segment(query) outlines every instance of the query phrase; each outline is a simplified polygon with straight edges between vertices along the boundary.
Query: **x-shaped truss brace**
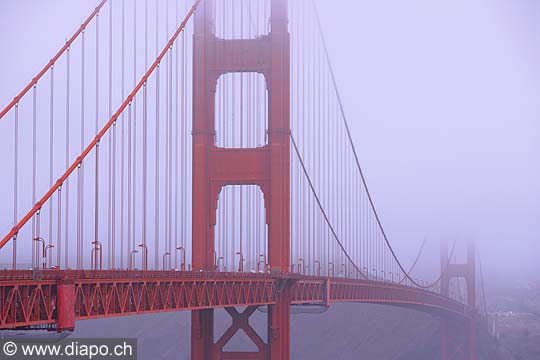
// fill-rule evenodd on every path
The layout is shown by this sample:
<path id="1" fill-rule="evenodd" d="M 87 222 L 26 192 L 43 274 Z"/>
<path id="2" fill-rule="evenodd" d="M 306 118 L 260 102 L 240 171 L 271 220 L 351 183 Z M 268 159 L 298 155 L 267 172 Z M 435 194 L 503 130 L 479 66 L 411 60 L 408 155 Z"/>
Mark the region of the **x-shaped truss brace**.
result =
<path id="1" fill-rule="evenodd" d="M 232 318 L 232 324 L 223 334 L 215 344 L 215 353 L 218 354 L 220 359 L 227 359 L 233 356 L 234 358 L 255 359 L 266 359 L 267 345 L 254 329 L 253 329 L 249 323 L 249 318 L 256 310 L 259 306 L 248 306 L 243 312 L 239 312 L 236 308 L 232 307 L 224 308 Z M 256 352 L 232 352 L 224 351 L 225 346 L 239 330 L 243 330 L 248 337 L 259 350 Z"/>

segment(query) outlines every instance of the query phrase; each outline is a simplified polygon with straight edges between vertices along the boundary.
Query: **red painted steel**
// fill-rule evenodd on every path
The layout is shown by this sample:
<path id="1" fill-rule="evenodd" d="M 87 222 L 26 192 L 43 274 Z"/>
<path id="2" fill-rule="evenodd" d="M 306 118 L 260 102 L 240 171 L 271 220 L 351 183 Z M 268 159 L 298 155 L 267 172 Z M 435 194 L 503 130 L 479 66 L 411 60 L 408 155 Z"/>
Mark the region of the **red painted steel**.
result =
<path id="1" fill-rule="evenodd" d="M 76 289 L 74 283 L 70 279 L 66 279 L 58 282 L 57 287 L 57 327 L 58 331 L 70 330 L 74 330 L 75 326 L 75 309 Z"/>
<path id="2" fill-rule="evenodd" d="M 193 271 L 108 271 L 60 270 L 0 271 L 0 329 L 39 327 L 53 327 L 60 331 L 73 330 L 77 320 L 185 310 L 192 311 L 192 359 L 259 359 L 286 360 L 290 358 L 290 305 L 310 305 L 329 306 L 334 303 L 351 302 L 373 303 L 412 308 L 441 318 L 441 359 L 476 359 L 477 329 L 475 259 L 474 247 L 469 247 L 466 264 L 448 264 L 448 249 L 444 247 L 441 253 L 441 295 L 428 290 L 408 275 L 398 262 L 405 275 L 416 287 L 381 281 L 307 276 L 289 273 L 290 265 L 290 41 L 288 26 L 287 0 L 271 0 L 270 33 L 253 39 L 220 39 L 215 37 L 213 1 L 196 0 L 184 20 L 151 66 L 122 104 L 93 140 L 51 188 L 0 242 L 0 248 L 16 236 L 23 225 L 30 220 L 62 185 L 109 130 L 158 66 L 191 17 L 195 13 L 193 89 L 193 202 L 192 206 Z M 264 260 L 265 273 L 215 273 L 214 233 L 218 196 L 222 188 L 228 185 L 258 185 L 264 196 L 268 229 L 268 258 Z M 264 76 L 268 92 L 268 143 L 261 147 L 246 149 L 217 147 L 215 141 L 215 96 L 218 77 L 229 72 L 257 72 Z M 0 118 L 9 111 L 69 47 L 104 4 L 103 0 L 78 31 L 42 71 L 0 114 Z M 257 348 L 257 352 L 226 352 L 225 346 L 238 330 L 243 330 Z M 268 306 L 266 343 L 249 324 L 249 318 L 259 306 Z M 214 308 L 225 308 L 232 318 L 232 324 L 218 340 L 214 340 Z M 465 278 L 467 286 L 467 304 L 462 304 L 449 298 L 450 280 L 453 276 Z M 93 253 L 94 269 L 101 261 L 101 251 Z M 363 177 L 353 144 L 353 153 L 363 181 Z M 368 200 L 382 229 L 368 191 Z M 383 231 L 383 236 L 393 256 L 397 260 Z M 184 249 L 183 254 L 182 268 L 186 265 Z M 248 307 L 240 313 L 235 307 Z M 345 122 L 348 137 L 352 144 L 348 126 Z"/>
<path id="3" fill-rule="evenodd" d="M 476 347 L 478 326 L 478 314 L 476 310 L 476 282 L 475 249 L 473 243 L 469 243 L 467 250 L 467 262 L 463 264 L 450 264 L 444 265 L 448 258 L 448 246 L 444 242 L 441 247 L 441 293 L 443 297 L 448 297 L 450 289 L 450 280 L 453 278 L 461 278 L 465 279 L 467 290 L 467 297 L 466 308 L 470 311 L 464 324 L 452 324 L 450 320 L 445 318 L 441 319 L 441 359 L 446 360 L 462 359 L 473 360 L 477 360 L 477 351 Z M 465 342 L 455 341 L 459 334 L 466 334 Z"/>
<path id="4" fill-rule="evenodd" d="M 139 91 L 144 85 L 150 76 L 159 65 L 169 49 L 173 46 L 174 42 L 184 29 L 187 23 L 197 8 L 201 0 L 196 0 L 188 13 L 176 31 L 167 43 L 154 62 L 140 80 L 119 108 L 91 142 L 64 173 L 46 193 L 42 198 L 38 200 L 30 210 L 12 229 L 0 242 L 0 249 L 4 247 L 19 231 L 42 207 L 62 185 L 75 170 L 81 165 L 83 161 L 93 149 L 107 133 L 131 102 Z"/>
<path id="5" fill-rule="evenodd" d="M 232 324 L 221 336 L 215 344 L 211 344 L 212 351 L 211 351 L 213 359 L 258 359 L 263 360 L 267 359 L 268 353 L 268 346 L 255 330 L 249 325 L 249 318 L 259 306 L 249 306 L 242 312 L 240 312 L 234 308 L 224 308 L 232 318 Z M 247 352 L 229 351 L 225 351 L 225 346 L 239 330 L 242 330 L 257 348 L 257 351 Z"/>
<path id="6" fill-rule="evenodd" d="M 328 306 L 333 303 L 348 302 L 376 303 L 397 306 L 404 306 L 436 315 L 464 320 L 471 319 L 474 314 L 468 310 L 467 306 L 449 298 L 429 291 L 388 283 L 374 281 L 304 276 L 289 273 L 271 274 L 244 273 L 153 271 L 114 271 L 62 270 L 14 271 L 0 271 L 0 329 L 50 324 L 58 324 L 58 329 L 70 329 L 73 320 L 123 316 L 137 314 L 186 310 L 197 310 L 243 306 L 272 305 L 289 302 L 296 305 L 307 304 Z"/>
<path id="7" fill-rule="evenodd" d="M 272 272 L 285 272 L 290 265 L 290 49 L 288 27 L 288 0 L 271 0 L 270 34 L 256 39 L 238 39 L 234 40 L 218 39 L 214 32 L 214 3 L 203 0 L 195 16 L 193 90 L 193 182 L 192 207 L 193 269 L 213 270 L 215 265 L 214 248 L 217 203 L 220 190 L 227 185 L 258 185 L 263 192 L 267 212 L 269 265 Z M 217 148 L 215 142 L 215 97 L 218 77 L 229 72 L 258 72 L 264 74 L 269 96 L 268 123 L 268 144 L 260 148 L 250 149 L 229 149 Z M 289 330 L 290 326 L 289 306 L 290 294 L 286 290 L 278 293 L 275 305 L 271 306 L 268 317 L 269 329 L 269 359 L 288 359 L 290 350 Z M 192 315 L 192 359 L 208 359 L 212 358 L 213 328 L 213 314 L 209 311 L 194 311 Z"/>

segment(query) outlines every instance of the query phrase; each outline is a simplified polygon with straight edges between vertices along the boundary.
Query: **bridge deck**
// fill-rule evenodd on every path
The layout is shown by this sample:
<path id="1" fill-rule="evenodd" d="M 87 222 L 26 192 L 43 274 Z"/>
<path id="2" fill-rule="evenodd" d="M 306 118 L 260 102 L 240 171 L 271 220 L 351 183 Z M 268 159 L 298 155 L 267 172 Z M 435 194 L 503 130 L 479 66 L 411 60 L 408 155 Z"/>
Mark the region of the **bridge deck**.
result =
<path id="1" fill-rule="evenodd" d="M 59 285 L 73 285 L 75 290 L 74 319 L 80 320 L 160 312 L 254 305 L 267 305 L 275 303 L 275 294 L 285 282 L 293 282 L 293 304 L 311 304 L 328 306 L 335 302 L 365 302 L 410 307 L 424 312 L 449 314 L 464 317 L 468 316 L 466 306 L 436 293 L 392 283 L 351 279 L 305 276 L 289 274 L 199 272 L 191 271 L 180 272 L 170 271 L 111 271 L 59 270 L 22 271 L 0 271 L 0 328 L 4 329 L 43 325 L 54 326 L 57 322 L 57 291 Z"/>

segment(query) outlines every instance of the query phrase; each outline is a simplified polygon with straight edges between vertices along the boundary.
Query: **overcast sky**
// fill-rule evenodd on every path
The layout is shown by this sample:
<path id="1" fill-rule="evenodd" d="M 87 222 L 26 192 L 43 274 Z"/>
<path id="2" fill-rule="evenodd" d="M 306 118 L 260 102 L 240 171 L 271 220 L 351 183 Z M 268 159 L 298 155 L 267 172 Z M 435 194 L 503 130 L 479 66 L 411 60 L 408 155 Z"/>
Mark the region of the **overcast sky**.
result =
<path id="1" fill-rule="evenodd" d="M 477 241 L 488 270 L 535 271 L 538 277 L 540 248 L 539 215 L 540 178 L 537 158 L 540 153 L 540 102 L 540 41 L 540 3 L 535 1 L 482 0 L 434 1 L 413 0 L 409 1 L 320 1 L 321 12 L 338 81 L 366 173 L 378 207 L 392 239 L 400 244 L 414 243 L 414 237 L 470 239 Z"/>
<path id="2" fill-rule="evenodd" d="M 540 92 L 540 2 L 531 0 L 461 0 L 427 1 L 336 0 L 318 2 L 337 80 L 368 182 L 388 233 L 400 252 L 409 259 L 413 257 L 423 238 L 427 237 L 431 244 L 428 256 L 438 261 L 435 244 L 441 239 L 476 240 L 488 273 L 538 274 L 540 249 L 539 217 L 540 176 L 538 162 L 540 151 L 540 104 L 537 97 Z M 97 4 L 97 0 L 1 0 L 0 5 L 0 44 L 3 54 L 0 58 L 0 107 L 4 107 L 49 59 Z"/>

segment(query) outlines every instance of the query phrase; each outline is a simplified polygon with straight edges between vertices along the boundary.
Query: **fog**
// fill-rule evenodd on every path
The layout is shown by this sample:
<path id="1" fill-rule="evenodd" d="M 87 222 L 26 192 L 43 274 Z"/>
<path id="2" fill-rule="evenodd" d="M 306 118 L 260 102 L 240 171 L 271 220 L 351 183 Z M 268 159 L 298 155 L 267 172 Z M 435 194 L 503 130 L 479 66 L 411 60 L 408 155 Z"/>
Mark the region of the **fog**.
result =
<path id="1" fill-rule="evenodd" d="M 408 1 L 404 2 L 366 1 L 321 2 L 321 11 L 339 84 L 367 177 L 390 237 L 404 253 L 410 244 L 418 244 L 421 238 L 474 240 L 478 245 L 487 272 L 538 275 L 540 247 L 538 224 L 540 180 L 536 159 L 540 153 L 540 108 L 536 99 L 540 91 L 540 42 L 539 3 L 534 1 L 490 1 Z"/>
<path id="2" fill-rule="evenodd" d="M 476 241 L 486 272 L 492 275 L 538 277 L 539 231 L 536 220 L 540 217 L 540 176 L 536 160 L 540 154 L 540 108 L 536 97 L 540 92 L 540 22 L 540 3 L 530 0 L 420 1 L 320 1 L 318 5 L 337 81 L 365 174 L 386 230 L 399 255 L 411 263 L 425 237 L 429 241 L 421 262 L 439 263 L 438 244 L 440 240 Z M 51 57 L 95 6 L 97 1 L 39 0 L 3 0 L 0 4 L 0 43 L 3 49 L 0 61 L 0 107 L 4 107 Z"/>

